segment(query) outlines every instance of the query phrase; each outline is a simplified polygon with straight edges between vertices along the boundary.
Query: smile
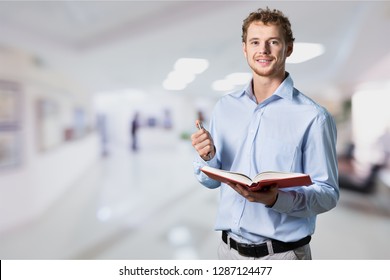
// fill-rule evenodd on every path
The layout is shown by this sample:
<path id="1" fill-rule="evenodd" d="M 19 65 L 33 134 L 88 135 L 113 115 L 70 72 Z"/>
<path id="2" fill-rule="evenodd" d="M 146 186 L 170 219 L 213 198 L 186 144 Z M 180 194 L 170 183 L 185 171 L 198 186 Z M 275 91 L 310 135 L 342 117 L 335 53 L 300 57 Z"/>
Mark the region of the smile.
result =
<path id="1" fill-rule="evenodd" d="M 271 59 L 267 59 L 261 58 L 263 59 L 257 59 L 256 62 L 260 65 L 264 67 L 267 66 L 271 65 L 271 64 L 273 60 Z"/>
<path id="2" fill-rule="evenodd" d="M 268 63 L 272 62 L 273 58 L 271 57 L 259 56 L 261 57 L 256 57 L 255 60 L 256 61 L 260 63 Z"/>

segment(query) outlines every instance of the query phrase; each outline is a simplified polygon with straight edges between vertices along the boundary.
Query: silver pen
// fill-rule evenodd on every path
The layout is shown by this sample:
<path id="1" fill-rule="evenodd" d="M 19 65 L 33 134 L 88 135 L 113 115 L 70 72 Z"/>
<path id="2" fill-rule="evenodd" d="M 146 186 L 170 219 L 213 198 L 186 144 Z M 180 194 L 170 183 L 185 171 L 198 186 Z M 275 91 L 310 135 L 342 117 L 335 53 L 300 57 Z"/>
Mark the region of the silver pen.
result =
<path id="1" fill-rule="evenodd" d="M 200 130 L 204 128 L 202 123 L 203 122 L 199 121 L 197 123 L 197 128 Z"/>

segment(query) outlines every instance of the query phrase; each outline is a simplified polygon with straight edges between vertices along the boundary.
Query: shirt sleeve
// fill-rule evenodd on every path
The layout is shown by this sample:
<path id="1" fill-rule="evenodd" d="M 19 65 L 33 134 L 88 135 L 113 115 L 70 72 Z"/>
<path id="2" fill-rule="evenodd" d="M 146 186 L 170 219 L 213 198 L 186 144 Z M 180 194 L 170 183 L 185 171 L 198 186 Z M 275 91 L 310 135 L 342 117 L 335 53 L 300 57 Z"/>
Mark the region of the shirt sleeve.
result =
<path id="1" fill-rule="evenodd" d="M 220 186 L 220 182 L 212 179 L 202 172 L 201 169 L 204 166 L 208 166 L 217 167 L 217 156 L 215 156 L 209 161 L 205 161 L 198 155 L 196 155 L 194 161 L 193 160 L 194 173 L 198 181 L 203 185 L 208 188 L 212 189 L 217 188 Z"/>
<path id="2" fill-rule="evenodd" d="M 212 179 L 202 172 L 201 169 L 204 166 L 209 166 L 217 168 L 220 168 L 221 164 L 219 163 L 218 156 L 219 158 L 218 151 L 218 144 L 216 144 L 218 134 L 216 133 L 215 132 L 215 125 L 214 118 L 216 113 L 215 112 L 215 108 L 212 116 L 209 127 L 209 131 L 213 140 L 216 151 L 215 155 L 211 160 L 207 161 L 203 160 L 197 153 L 196 155 L 193 162 L 194 174 L 198 181 L 204 186 L 208 188 L 213 189 L 218 188 L 221 184 L 220 182 Z"/>
<path id="3" fill-rule="evenodd" d="M 287 190 L 280 190 L 277 201 L 272 208 L 275 211 L 297 217 L 310 217 L 330 210 L 335 207 L 339 198 L 338 175 L 338 171 L 336 151 L 336 140 L 337 136 L 336 127 L 333 119 L 327 111 L 322 119 L 319 116 L 312 124 L 308 131 L 303 151 L 303 165 L 304 173 L 310 174 L 314 185 L 306 187 L 300 187 Z"/>

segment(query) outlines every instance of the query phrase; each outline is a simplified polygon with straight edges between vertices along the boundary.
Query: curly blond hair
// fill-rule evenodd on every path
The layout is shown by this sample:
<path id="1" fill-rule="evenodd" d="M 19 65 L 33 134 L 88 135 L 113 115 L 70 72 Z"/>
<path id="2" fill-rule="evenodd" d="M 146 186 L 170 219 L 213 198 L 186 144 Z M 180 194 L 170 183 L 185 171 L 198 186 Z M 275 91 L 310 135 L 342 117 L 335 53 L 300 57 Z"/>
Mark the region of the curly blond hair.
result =
<path id="1" fill-rule="evenodd" d="M 246 42 L 247 36 L 247 32 L 249 25 L 253 22 L 261 21 L 265 24 L 273 24 L 281 26 L 285 37 L 286 43 L 293 43 L 295 39 L 292 32 L 290 20 L 279 10 L 275 9 L 272 10 L 268 8 L 263 9 L 261 8 L 249 14 L 247 18 L 243 20 L 242 31 L 242 42 Z"/>

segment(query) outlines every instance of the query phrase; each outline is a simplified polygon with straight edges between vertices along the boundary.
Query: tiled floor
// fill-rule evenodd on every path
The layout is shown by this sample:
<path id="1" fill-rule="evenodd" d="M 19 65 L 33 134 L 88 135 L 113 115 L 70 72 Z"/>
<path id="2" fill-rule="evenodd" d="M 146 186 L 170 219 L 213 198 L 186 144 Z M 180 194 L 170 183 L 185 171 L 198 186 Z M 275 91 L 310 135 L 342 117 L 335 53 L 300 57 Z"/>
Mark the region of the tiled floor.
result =
<path id="1" fill-rule="evenodd" d="M 44 215 L 35 221 L 0 236 L 0 259 L 216 259 L 216 249 L 220 235 L 213 231 L 213 226 L 218 198 L 218 191 L 209 190 L 202 187 L 196 182 L 192 172 L 193 151 L 188 141 L 178 141 L 175 134 L 158 131 L 149 131 L 143 133 L 141 150 L 135 154 L 123 147 L 112 149 L 110 155 L 93 164 L 80 180 Z M 333 210 L 318 217 L 317 229 L 312 241 L 313 259 L 390 259 L 390 247 L 388 239 L 390 234 L 390 190 L 385 189 L 385 194 L 364 195 L 348 191 L 342 191 L 339 205 Z"/>

